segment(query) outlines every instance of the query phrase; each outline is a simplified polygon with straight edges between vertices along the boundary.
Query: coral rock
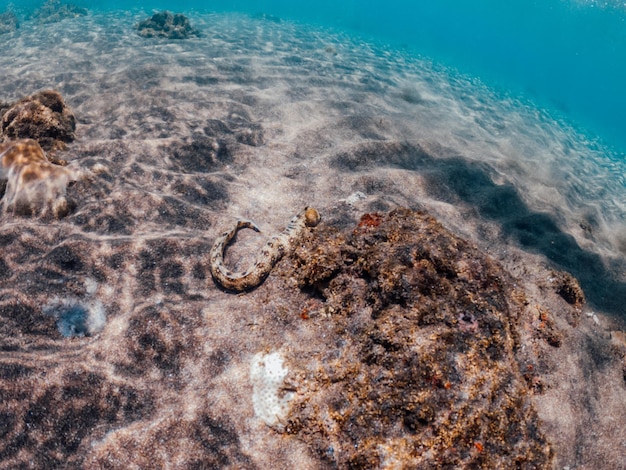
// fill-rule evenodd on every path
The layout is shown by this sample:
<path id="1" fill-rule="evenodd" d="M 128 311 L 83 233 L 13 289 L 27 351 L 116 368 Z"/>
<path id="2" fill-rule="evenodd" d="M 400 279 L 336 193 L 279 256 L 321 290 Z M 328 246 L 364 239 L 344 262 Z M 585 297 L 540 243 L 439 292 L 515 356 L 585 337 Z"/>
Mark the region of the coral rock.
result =
<path id="1" fill-rule="evenodd" d="M 10 139 L 35 139 L 45 150 L 64 149 L 66 143 L 72 142 L 75 138 L 74 132 L 76 127 L 74 114 L 65 104 L 60 94 L 52 90 L 46 90 L 20 100 L 10 105 L 0 106 L 0 136 L 4 142 Z"/>
<path id="2" fill-rule="evenodd" d="M 301 287 L 324 300 L 320 315 L 335 324 L 319 353 L 297 363 L 308 365 L 299 372 L 299 400 L 293 405 L 287 432 L 295 434 L 314 448 L 332 468 L 386 468 L 400 465 L 404 468 L 548 468 L 552 451 L 542 432 L 514 353 L 517 346 L 516 319 L 518 307 L 512 299 L 510 277 L 494 262 L 465 241 L 455 237 L 432 218 L 421 213 L 402 209 L 386 214 L 366 215 L 353 233 L 340 235 L 321 227 L 315 237 L 297 251 L 290 276 L 296 279 Z"/>
<path id="3" fill-rule="evenodd" d="M 570 274 L 566 272 L 554 272 L 554 284 L 556 292 L 569 304 L 577 308 L 581 308 L 585 302 L 585 296 L 577 280 Z"/>
<path id="4" fill-rule="evenodd" d="M 150 18 L 140 22 L 137 26 L 138 34 L 143 37 L 158 37 L 172 39 L 186 39 L 192 36 L 199 36 L 199 32 L 190 26 L 188 18 L 181 14 L 173 14 L 167 11 L 162 11 L 155 14 Z"/>
<path id="5" fill-rule="evenodd" d="M 62 3 L 58 0 L 49 0 L 32 14 L 32 19 L 36 20 L 42 23 L 51 23 L 60 21 L 67 18 L 73 18 L 86 15 L 87 14 L 87 10 L 72 4 L 68 4 Z"/>

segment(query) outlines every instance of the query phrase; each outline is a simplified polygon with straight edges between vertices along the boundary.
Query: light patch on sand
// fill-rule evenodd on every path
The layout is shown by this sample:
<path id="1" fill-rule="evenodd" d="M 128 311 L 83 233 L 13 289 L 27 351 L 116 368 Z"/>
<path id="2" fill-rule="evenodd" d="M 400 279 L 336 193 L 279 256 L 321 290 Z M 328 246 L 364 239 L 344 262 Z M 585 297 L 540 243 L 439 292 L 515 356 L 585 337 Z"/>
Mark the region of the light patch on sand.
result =
<path id="1" fill-rule="evenodd" d="M 273 352 L 268 354 L 260 353 L 255 354 L 252 359 L 250 369 L 250 380 L 253 386 L 253 391 L 252 400 L 256 416 L 269 426 L 274 426 L 280 423 L 286 416 L 289 410 L 290 401 L 294 398 L 295 393 L 282 390 L 285 378 L 289 372 L 287 368 L 283 366 L 283 358 L 279 352 Z"/>

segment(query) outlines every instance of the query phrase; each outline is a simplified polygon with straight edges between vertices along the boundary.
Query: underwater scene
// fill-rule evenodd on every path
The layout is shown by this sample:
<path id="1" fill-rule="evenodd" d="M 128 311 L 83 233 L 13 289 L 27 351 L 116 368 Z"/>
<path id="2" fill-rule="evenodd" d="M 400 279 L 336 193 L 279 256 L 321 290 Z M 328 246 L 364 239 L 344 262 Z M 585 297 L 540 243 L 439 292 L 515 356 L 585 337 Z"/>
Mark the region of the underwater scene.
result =
<path id="1" fill-rule="evenodd" d="M 553 0 L 496 2 L 379 0 L 305 3 L 282 0 L 118 2 L 2 0 L 0 4 L 0 469 L 626 469 L 626 4 L 618 1 Z"/>

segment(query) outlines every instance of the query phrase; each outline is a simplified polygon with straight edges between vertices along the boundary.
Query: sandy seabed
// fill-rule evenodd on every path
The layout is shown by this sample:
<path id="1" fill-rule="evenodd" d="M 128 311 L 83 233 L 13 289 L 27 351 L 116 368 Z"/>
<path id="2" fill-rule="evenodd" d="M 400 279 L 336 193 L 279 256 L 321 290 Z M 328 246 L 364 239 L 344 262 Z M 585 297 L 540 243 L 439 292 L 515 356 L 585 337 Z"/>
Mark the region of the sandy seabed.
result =
<path id="1" fill-rule="evenodd" d="M 626 468 L 626 397 L 623 323 L 626 290 L 620 221 L 623 216 L 623 164 L 600 151 L 571 128 L 527 104 L 424 61 L 343 35 L 269 18 L 203 14 L 188 15 L 202 36 L 180 41 L 141 38 L 132 29 L 145 13 L 94 14 L 43 26 L 27 22 L 2 38 L 0 99 L 10 102 L 44 89 L 58 89 L 77 118 L 76 139 L 62 155 L 81 176 L 66 192 L 76 203 L 76 211 L 57 221 L 2 214 L 0 233 L 0 361 L 0 468 L 333 468 L 333 456 L 312 453 L 305 440 L 270 426 L 255 411 L 249 366 L 256 354 L 280 351 L 291 370 L 333 330 L 328 317 L 317 315 L 303 291 L 291 299 L 276 276 L 249 294 L 235 295 L 215 287 L 208 271 L 208 252 L 216 236 L 238 218 L 254 219 L 266 235 L 276 233 L 307 204 L 318 208 L 326 225 L 342 230 L 356 225 L 363 214 L 405 207 L 430 213 L 451 232 L 473 244 L 499 262 L 526 292 L 528 305 L 545 307 L 560 341 L 543 341 L 522 325 L 519 356 L 535 365 L 527 394 L 552 450 L 554 468 Z M 568 271 L 578 279 L 588 299 L 578 318 L 551 286 L 556 271 Z M 243 231 L 226 261 L 243 269 L 265 239 Z M 390 449 L 380 467 L 403 468 Z M 62 336 L 75 330 L 88 336 Z"/>

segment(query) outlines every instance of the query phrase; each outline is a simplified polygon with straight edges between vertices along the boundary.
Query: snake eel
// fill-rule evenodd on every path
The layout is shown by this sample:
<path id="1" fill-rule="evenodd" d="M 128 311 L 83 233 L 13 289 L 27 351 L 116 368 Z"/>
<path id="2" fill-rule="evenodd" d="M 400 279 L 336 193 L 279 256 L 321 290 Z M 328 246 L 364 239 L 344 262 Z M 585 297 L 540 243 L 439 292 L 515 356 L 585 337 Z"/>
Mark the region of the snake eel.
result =
<path id="1" fill-rule="evenodd" d="M 259 228 L 250 220 L 239 220 L 233 228 L 221 234 L 216 240 L 210 252 L 210 271 L 215 281 L 224 288 L 232 291 L 243 292 L 254 288 L 261 284 L 281 257 L 292 250 L 306 228 L 315 227 L 321 219 L 319 212 L 314 208 L 306 207 L 305 209 L 293 217 L 284 231 L 270 239 L 262 249 L 260 255 L 252 267 L 241 273 L 230 271 L 224 264 L 224 251 L 239 229 L 248 228 L 260 232 Z"/>

